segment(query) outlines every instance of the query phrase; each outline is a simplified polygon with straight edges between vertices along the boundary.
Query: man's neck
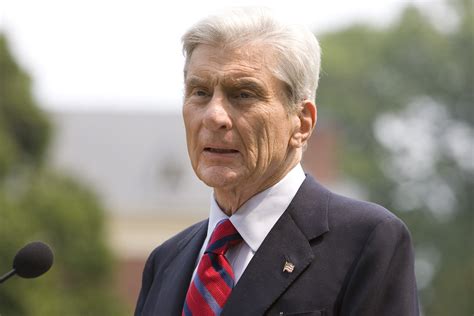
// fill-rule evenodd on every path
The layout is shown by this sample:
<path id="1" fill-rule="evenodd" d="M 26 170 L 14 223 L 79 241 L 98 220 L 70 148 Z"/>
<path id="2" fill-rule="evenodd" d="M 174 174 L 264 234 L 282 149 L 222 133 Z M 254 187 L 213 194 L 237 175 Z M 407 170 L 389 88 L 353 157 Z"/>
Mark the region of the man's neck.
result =
<path id="1" fill-rule="evenodd" d="M 235 186 L 230 189 L 224 188 L 214 188 L 214 196 L 217 203 L 221 209 L 226 215 L 230 216 L 236 212 L 237 212 L 239 208 L 251 198 L 257 194 L 271 187 L 277 183 L 287 175 L 294 167 L 300 163 L 298 160 L 297 162 L 280 169 L 278 176 L 273 177 L 262 182 L 262 184 L 258 186 L 258 190 L 257 191 L 253 185 L 251 189 L 244 185 L 239 185 Z"/>

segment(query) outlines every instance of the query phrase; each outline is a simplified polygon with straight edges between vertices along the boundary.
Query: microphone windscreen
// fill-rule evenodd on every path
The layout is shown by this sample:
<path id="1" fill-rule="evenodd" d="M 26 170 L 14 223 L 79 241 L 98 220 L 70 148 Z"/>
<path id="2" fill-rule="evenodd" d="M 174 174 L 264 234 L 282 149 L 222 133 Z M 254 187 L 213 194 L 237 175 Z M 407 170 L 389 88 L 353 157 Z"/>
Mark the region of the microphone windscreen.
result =
<path id="1" fill-rule="evenodd" d="M 34 278 L 39 276 L 46 272 L 52 267 L 54 255 L 50 247 L 47 244 L 37 241 L 28 244 L 18 251 L 14 259 L 13 264 L 13 269 L 15 269 L 16 274 L 24 278 Z"/>

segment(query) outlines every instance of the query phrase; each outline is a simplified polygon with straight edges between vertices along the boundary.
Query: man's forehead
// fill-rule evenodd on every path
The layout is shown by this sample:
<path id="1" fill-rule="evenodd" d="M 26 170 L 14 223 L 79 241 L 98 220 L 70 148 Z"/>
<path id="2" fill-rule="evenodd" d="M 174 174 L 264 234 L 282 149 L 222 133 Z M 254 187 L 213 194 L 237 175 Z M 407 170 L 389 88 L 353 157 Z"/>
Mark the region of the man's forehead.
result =
<path id="1" fill-rule="evenodd" d="M 223 44 L 200 44 L 195 47 L 192 54 L 199 52 L 211 55 L 209 56 L 227 57 L 231 59 L 241 58 L 251 60 L 259 60 L 264 54 L 266 50 L 268 54 L 269 46 L 262 43 L 252 42 L 239 44 L 235 43 Z"/>
<path id="2" fill-rule="evenodd" d="M 270 69 L 274 62 L 273 57 L 260 47 L 255 45 L 248 45 L 249 47 L 232 48 L 228 47 L 218 47 L 200 44 L 193 52 L 185 69 L 185 83 L 199 83 L 199 81 L 221 81 L 229 83 L 256 82 L 267 81 L 272 77 Z"/>
<path id="3" fill-rule="evenodd" d="M 239 67 L 243 70 L 256 71 L 266 70 L 274 65 L 275 60 L 269 49 L 265 49 L 259 45 L 245 45 L 241 47 L 223 46 L 216 46 L 200 44 L 193 51 L 188 61 L 185 71 L 192 67 L 210 67 L 215 66 L 232 68 Z"/>

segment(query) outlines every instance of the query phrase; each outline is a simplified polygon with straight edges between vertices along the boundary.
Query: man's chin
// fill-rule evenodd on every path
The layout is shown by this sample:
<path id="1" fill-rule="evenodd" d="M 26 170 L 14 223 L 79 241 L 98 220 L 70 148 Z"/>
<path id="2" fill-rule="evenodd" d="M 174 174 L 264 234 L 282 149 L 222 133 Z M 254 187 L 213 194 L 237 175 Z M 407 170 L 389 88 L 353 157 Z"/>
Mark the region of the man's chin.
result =
<path id="1" fill-rule="evenodd" d="M 226 188 L 230 188 L 235 186 L 238 184 L 239 174 L 234 171 L 230 170 L 223 170 L 220 168 L 213 168 L 210 170 L 205 170 L 199 173 L 198 176 L 200 180 L 210 187 L 217 189 L 222 188 L 222 189 Z"/>

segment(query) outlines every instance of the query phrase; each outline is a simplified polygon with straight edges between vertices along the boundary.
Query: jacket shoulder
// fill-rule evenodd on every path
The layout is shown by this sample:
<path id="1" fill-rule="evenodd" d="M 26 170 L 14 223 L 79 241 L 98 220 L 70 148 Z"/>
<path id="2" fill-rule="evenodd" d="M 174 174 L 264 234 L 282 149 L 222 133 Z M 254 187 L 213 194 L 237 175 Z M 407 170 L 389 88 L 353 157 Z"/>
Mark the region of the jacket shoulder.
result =
<path id="1" fill-rule="evenodd" d="M 399 222 L 402 224 L 401 220 L 393 213 L 384 207 L 375 203 L 351 198 L 334 193 L 331 192 L 328 201 L 328 208 L 329 218 L 332 219 L 333 224 L 339 222 L 342 224 L 360 225 L 373 228 L 380 223 L 387 221 Z"/>
<path id="2" fill-rule="evenodd" d="M 410 233 L 404 222 L 393 213 L 384 207 L 374 203 L 350 198 L 333 193 L 331 193 L 329 198 L 328 207 L 328 224 L 331 234 L 349 237 L 352 239 L 348 244 L 356 244 L 363 245 L 371 238 L 400 240 L 401 239 L 411 240 Z"/>
<path id="3" fill-rule="evenodd" d="M 335 193 L 319 183 L 312 177 L 308 175 L 307 178 L 301 187 L 295 200 L 296 200 L 295 206 L 296 212 L 304 215 L 305 221 L 302 221 L 302 226 L 306 225 L 310 216 L 315 216 L 318 221 L 312 221 L 313 225 L 321 221 L 327 222 L 327 227 L 329 231 L 336 229 L 348 230 L 354 232 L 359 231 L 371 231 L 379 224 L 385 222 L 392 222 L 396 225 L 404 226 L 403 222 L 394 214 L 384 207 L 377 204 L 348 197 Z M 302 212 L 305 209 L 310 211 Z"/>

